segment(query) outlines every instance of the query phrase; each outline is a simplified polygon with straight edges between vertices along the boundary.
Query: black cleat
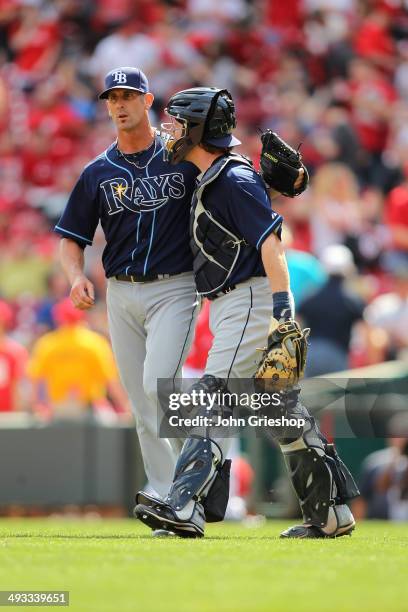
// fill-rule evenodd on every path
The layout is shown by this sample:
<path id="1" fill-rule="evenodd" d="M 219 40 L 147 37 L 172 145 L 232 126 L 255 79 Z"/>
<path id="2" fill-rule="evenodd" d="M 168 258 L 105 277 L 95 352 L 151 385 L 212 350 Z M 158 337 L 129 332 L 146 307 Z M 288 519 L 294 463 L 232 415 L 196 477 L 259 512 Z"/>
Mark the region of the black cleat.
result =
<path id="1" fill-rule="evenodd" d="M 156 530 L 152 530 L 152 537 L 161 538 L 172 538 L 176 537 L 176 534 L 172 531 L 161 529 L 154 529 Z"/>
<path id="2" fill-rule="evenodd" d="M 170 506 L 162 502 L 156 504 L 152 505 L 137 504 L 134 510 L 134 516 L 154 530 L 163 530 L 172 532 L 179 537 L 188 538 L 200 538 L 204 536 L 204 528 L 190 520 L 180 520 Z"/>
<path id="3" fill-rule="evenodd" d="M 303 525 L 296 525 L 287 529 L 280 534 L 280 538 L 294 539 L 319 538 L 337 538 L 346 535 L 351 535 L 351 533 L 355 527 L 355 523 L 347 527 L 338 529 L 334 534 L 330 535 L 325 533 L 315 526 Z"/>

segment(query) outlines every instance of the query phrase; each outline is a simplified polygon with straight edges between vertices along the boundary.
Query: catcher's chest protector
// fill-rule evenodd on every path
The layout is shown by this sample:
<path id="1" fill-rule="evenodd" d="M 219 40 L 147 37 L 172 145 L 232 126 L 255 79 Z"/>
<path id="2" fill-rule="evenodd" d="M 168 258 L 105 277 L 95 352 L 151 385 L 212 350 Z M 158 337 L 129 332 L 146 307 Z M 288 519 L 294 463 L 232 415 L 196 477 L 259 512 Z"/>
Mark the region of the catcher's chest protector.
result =
<path id="1" fill-rule="evenodd" d="M 190 244 L 193 254 L 193 265 L 197 292 L 204 296 L 210 297 L 218 292 L 225 286 L 235 267 L 242 249 L 251 248 L 242 237 L 238 237 L 219 222 L 212 215 L 203 205 L 203 194 L 207 186 L 217 179 L 227 165 L 232 162 L 238 162 L 252 167 L 251 163 L 242 156 L 238 155 L 230 155 L 219 158 L 206 172 L 196 188 L 192 203 L 190 223 Z"/>

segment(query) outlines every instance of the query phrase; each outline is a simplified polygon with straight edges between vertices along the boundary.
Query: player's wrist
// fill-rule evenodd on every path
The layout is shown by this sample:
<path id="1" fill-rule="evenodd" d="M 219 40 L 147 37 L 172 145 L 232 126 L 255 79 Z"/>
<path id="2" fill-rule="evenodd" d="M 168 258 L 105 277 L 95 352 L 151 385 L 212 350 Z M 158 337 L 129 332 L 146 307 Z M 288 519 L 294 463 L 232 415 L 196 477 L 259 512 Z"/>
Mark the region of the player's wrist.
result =
<path id="1" fill-rule="evenodd" d="M 76 285 L 79 283 L 81 283 L 88 280 L 83 271 L 79 272 L 77 272 L 72 275 L 71 283 L 72 285 Z"/>
<path id="2" fill-rule="evenodd" d="M 278 321 L 284 321 L 294 318 L 294 302 L 292 293 L 288 291 L 273 292 L 273 317 Z"/>

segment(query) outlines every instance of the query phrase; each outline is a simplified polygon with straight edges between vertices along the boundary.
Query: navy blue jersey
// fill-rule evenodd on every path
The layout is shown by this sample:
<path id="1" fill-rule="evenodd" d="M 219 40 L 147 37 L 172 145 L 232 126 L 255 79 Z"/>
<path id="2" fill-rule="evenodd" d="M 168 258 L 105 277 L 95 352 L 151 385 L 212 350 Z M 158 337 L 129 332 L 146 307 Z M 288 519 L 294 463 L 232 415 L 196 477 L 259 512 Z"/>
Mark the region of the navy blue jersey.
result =
<path id="1" fill-rule="evenodd" d="M 119 274 L 137 275 L 174 274 L 192 270 L 192 257 L 189 247 L 189 214 L 191 199 L 198 171 L 192 163 L 184 162 L 173 166 L 164 160 L 162 141 L 157 134 L 154 142 L 149 149 L 136 155 L 124 157 L 114 143 L 103 153 L 86 166 L 72 192 L 61 218 L 55 228 L 56 232 L 75 241 L 81 246 L 91 245 L 99 220 L 103 229 L 107 243 L 102 258 L 106 276 L 110 277 Z"/>
<path id="2" fill-rule="evenodd" d="M 252 276 L 265 275 L 264 267 L 261 258 L 261 247 L 266 238 L 274 231 L 280 239 L 283 217 L 272 210 L 270 199 L 263 181 L 254 169 L 238 162 L 230 162 L 217 178 L 204 189 L 203 198 L 203 205 L 214 217 L 219 222 L 234 233 L 238 237 L 243 238 L 254 248 L 242 250 L 228 283 L 230 285 L 242 282 Z"/>

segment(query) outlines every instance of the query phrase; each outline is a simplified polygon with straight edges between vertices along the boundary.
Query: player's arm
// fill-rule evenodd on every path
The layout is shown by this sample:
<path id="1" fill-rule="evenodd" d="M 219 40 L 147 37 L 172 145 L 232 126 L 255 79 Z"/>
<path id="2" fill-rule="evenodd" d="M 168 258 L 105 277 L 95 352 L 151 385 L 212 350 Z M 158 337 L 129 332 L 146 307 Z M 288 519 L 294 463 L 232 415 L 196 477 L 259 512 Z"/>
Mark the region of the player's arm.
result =
<path id="1" fill-rule="evenodd" d="M 261 256 L 265 271 L 271 287 L 273 295 L 273 317 L 278 320 L 293 318 L 294 314 L 294 307 L 293 298 L 290 289 L 290 278 L 284 250 L 281 240 L 275 233 L 271 233 L 264 241 L 261 248 Z"/>
<path id="2" fill-rule="evenodd" d="M 62 238 L 60 245 L 60 258 L 61 264 L 68 278 L 71 285 L 70 297 L 75 307 L 79 309 L 84 310 L 91 308 L 94 304 L 94 286 L 84 273 L 84 249 L 74 241 L 68 238 Z"/>
<path id="3" fill-rule="evenodd" d="M 261 249 L 261 256 L 266 274 L 273 292 L 285 291 L 289 291 L 290 289 L 289 273 L 282 243 L 275 233 L 271 233 L 263 243 Z"/>
<path id="4" fill-rule="evenodd" d="M 284 251 L 281 241 L 281 236 L 283 217 L 271 209 L 271 204 L 264 183 L 252 169 L 245 167 L 234 168 L 231 174 L 235 180 L 230 182 L 230 196 L 227 201 L 229 206 L 231 216 L 239 234 L 243 236 L 247 242 L 256 248 L 261 256 L 262 262 L 273 293 L 274 317 L 279 320 L 293 317 L 294 312 L 293 298 L 290 292 L 289 274 Z"/>
<path id="5" fill-rule="evenodd" d="M 93 171 L 93 165 L 89 164 L 82 173 L 72 191 L 62 215 L 54 229 L 62 238 L 60 245 L 60 261 L 71 285 L 70 297 L 75 307 L 82 310 L 90 309 L 94 303 L 94 286 L 84 273 L 84 248 L 91 245 L 99 220 L 99 211 L 98 188 L 99 184 Z"/>

